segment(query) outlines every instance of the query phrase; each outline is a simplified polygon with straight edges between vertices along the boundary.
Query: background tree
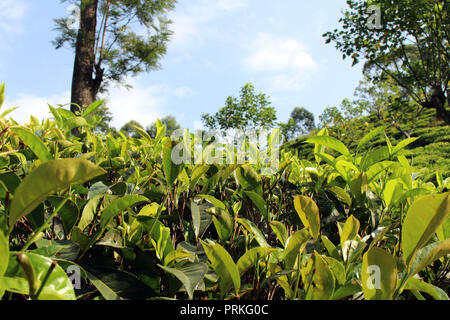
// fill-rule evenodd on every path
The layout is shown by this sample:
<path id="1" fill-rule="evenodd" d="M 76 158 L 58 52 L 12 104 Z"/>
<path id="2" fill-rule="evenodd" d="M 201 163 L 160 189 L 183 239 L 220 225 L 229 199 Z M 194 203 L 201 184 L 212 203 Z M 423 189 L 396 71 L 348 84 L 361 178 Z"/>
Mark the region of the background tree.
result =
<path id="1" fill-rule="evenodd" d="M 391 120 L 392 126 L 402 132 L 408 139 L 415 128 L 416 123 L 424 109 L 422 106 L 411 99 L 406 90 L 397 85 L 390 77 L 382 81 L 372 82 L 365 76 L 365 80 L 361 81 L 359 86 L 356 88 L 355 93 L 357 103 L 362 106 L 365 112 L 370 114 L 375 113 L 379 121 Z M 404 128 L 409 127 L 409 129 Z"/>
<path id="2" fill-rule="evenodd" d="M 127 122 L 120 130 L 128 136 L 135 138 L 141 137 L 135 129 L 135 126 L 143 129 L 143 126 L 138 122 L 134 120 L 130 120 L 132 121 Z"/>
<path id="3" fill-rule="evenodd" d="M 202 120 L 205 126 L 211 129 L 217 129 L 224 132 L 230 129 L 242 130 L 255 129 L 263 129 L 268 130 L 274 127 L 276 119 L 276 112 L 274 108 L 270 106 L 269 97 L 262 93 L 255 93 L 255 88 L 250 82 L 241 87 L 240 97 L 238 98 L 230 96 L 226 99 L 225 106 L 213 115 L 207 114 L 202 114 Z"/>
<path id="4" fill-rule="evenodd" d="M 53 42 L 57 49 L 69 44 L 75 51 L 75 59 L 73 73 L 71 95 L 71 111 L 76 112 L 79 107 L 88 105 L 95 101 L 98 93 L 106 90 L 108 82 L 123 82 L 128 75 L 134 76 L 141 72 L 160 68 L 159 60 L 166 52 L 166 45 L 172 33 L 169 29 L 171 22 L 164 16 L 175 7 L 176 0 L 62 0 L 75 4 L 79 12 L 79 25 L 77 30 L 72 29 L 73 16 L 54 20 L 59 34 Z M 132 28 L 143 27 L 145 31 L 144 35 L 134 32 Z"/>
<path id="5" fill-rule="evenodd" d="M 180 128 L 180 126 L 177 122 L 177 121 L 175 117 L 171 115 L 165 117 L 160 120 L 165 126 L 166 124 L 166 136 L 171 136 L 172 133 L 176 130 Z M 156 137 L 157 130 L 156 121 L 146 128 L 146 130 L 152 138 Z"/>
<path id="6" fill-rule="evenodd" d="M 314 115 L 303 107 L 296 107 L 292 112 L 290 118 L 287 123 L 280 123 L 280 125 L 285 141 L 289 141 L 297 137 L 308 133 L 315 128 Z"/>
<path id="7" fill-rule="evenodd" d="M 362 59 L 366 59 L 366 72 L 372 80 L 377 81 L 381 79 L 390 78 L 406 91 L 411 98 L 423 107 L 435 109 L 437 117 L 450 125 L 450 114 L 448 106 L 450 100 L 449 83 L 450 72 L 449 67 L 449 40 L 450 20 L 448 15 L 450 2 L 438 0 L 347 0 L 348 9 L 343 12 L 343 16 L 340 20 L 342 28 L 324 34 L 327 43 L 332 41 L 336 43 L 336 48 L 343 53 L 343 58 L 352 57 L 354 66 Z M 372 14 L 368 10 L 369 6 L 379 6 L 382 17 L 380 28 L 369 28 L 369 22 Z M 447 100 L 447 109 L 445 105 Z"/>

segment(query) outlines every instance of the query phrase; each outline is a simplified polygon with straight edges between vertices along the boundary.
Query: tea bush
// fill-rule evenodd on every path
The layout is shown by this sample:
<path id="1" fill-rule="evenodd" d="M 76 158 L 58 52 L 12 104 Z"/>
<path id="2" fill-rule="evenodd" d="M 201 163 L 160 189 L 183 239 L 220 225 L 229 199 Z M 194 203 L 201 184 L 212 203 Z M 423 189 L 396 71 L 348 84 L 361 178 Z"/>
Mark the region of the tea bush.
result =
<path id="1" fill-rule="evenodd" d="M 422 169 L 412 166 L 406 147 L 415 142 L 416 137 L 392 143 L 380 128 L 368 133 L 350 150 L 325 130 L 307 140 L 315 156 L 310 160 L 301 159 L 289 151 L 281 150 L 278 171 L 271 175 L 261 174 L 261 164 L 175 164 L 170 157 L 178 141 L 165 136 L 165 126 L 158 121 L 155 139 L 137 127 L 140 138 L 129 138 L 120 133 L 97 134 L 93 131 L 96 119 L 90 115 L 100 106 L 99 102 L 90 106 L 81 114 L 75 115 L 62 108 L 49 108 L 55 120 L 38 121 L 34 116 L 23 126 L 5 118 L 6 112 L 0 118 L 0 295 L 4 299 L 259 299 L 272 300 L 319 299 L 448 299 L 450 262 L 450 179 L 437 175 L 436 184 L 424 181 Z M 370 148 L 373 141 L 381 138 L 385 143 Z M 71 134 L 72 128 L 79 128 L 80 135 L 76 137 Z M 0 107 L 4 96 L 3 87 L 0 91 Z"/>

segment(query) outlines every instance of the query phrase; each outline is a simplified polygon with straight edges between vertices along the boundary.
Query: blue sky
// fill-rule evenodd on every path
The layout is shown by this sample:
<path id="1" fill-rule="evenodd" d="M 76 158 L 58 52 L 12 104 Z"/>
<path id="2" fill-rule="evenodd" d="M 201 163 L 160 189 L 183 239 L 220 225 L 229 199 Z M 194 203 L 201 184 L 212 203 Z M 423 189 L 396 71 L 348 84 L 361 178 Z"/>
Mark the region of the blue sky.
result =
<path id="1" fill-rule="evenodd" d="M 337 27 L 346 0 L 307 1 L 303 0 L 179 0 L 176 10 L 169 16 L 174 22 L 172 29 L 176 32 L 168 46 L 168 53 L 161 62 L 163 68 L 128 80 L 134 89 L 112 87 L 107 101 L 114 118 L 112 125 L 118 128 L 133 118 L 145 126 L 166 115 L 174 115 L 183 128 L 193 128 L 203 113 L 214 113 L 223 106 L 227 95 L 239 95 L 239 89 L 250 80 L 257 90 L 267 94 L 276 110 L 279 121 L 286 121 L 294 107 L 303 106 L 318 116 L 328 106 L 338 105 L 345 98 L 351 98 L 361 77 L 361 65 L 351 67 L 351 61 L 343 61 L 340 54 L 332 44 L 326 45 L 322 34 Z M 50 117 L 47 104 L 64 104 L 69 102 L 74 53 L 68 48 L 55 50 L 51 43 L 55 36 L 53 19 L 65 16 L 69 5 L 58 0 L 0 0 L 0 83 L 6 82 L 6 101 L 3 108 L 21 107 L 9 115 L 20 122 L 28 121 L 31 113 L 41 119 Z"/>

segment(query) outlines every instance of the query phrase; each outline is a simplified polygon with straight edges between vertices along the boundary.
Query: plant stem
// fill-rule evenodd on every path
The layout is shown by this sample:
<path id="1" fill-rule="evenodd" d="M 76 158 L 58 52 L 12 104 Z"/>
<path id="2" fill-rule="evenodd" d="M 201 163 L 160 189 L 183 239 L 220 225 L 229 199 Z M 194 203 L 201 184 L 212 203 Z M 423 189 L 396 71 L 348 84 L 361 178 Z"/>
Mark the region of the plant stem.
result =
<path id="1" fill-rule="evenodd" d="M 32 233 L 27 242 L 24 246 L 20 252 L 23 252 L 27 250 L 31 244 L 33 244 L 40 233 L 51 226 L 51 221 L 52 223 L 53 219 L 59 212 L 66 203 L 68 200 L 68 198 L 65 198 L 58 207 L 50 216 L 45 223 L 34 232 Z"/>

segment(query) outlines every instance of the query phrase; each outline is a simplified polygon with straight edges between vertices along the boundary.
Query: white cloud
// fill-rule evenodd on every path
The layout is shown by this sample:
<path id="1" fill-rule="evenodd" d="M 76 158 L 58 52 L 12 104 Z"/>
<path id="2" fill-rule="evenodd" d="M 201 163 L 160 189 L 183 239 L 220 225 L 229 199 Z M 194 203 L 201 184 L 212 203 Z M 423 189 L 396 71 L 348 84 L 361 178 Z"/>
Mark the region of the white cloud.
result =
<path id="1" fill-rule="evenodd" d="M 171 44 L 178 46 L 186 46 L 194 44 L 204 43 L 210 39 L 228 39 L 232 40 L 234 38 L 226 35 L 223 31 L 218 29 L 217 25 L 217 21 L 224 17 L 228 14 L 245 7 L 249 0 L 191 0 L 185 7 L 181 7 L 180 10 L 172 14 L 171 18 L 174 22 L 172 28 L 174 35 Z"/>
<path id="2" fill-rule="evenodd" d="M 126 81 L 133 86 L 130 90 L 123 87 L 111 87 L 107 96 L 99 96 L 99 99 L 105 99 L 107 102 L 107 106 L 112 114 L 113 118 L 111 125 L 119 129 L 130 120 L 136 120 L 144 126 L 149 125 L 157 120 L 156 119 L 167 115 L 164 111 L 168 104 L 168 100 L 172 98 L 179 99 L 196 94 L 191 88 L 182 86 L 174 88 L 162 85 L 144 86 L 132 78 Z M 66 92 L 49 96 L 37 96 L 26 94 L 19 94 L 17 98 L 13 99 L 6 99 L 2 112 L 9 108 L 18 106 L 20 107 L 7 116 L 22 124 L 29 123 L 31 114 L 40 120 L 52 118 L 48 105 L 49 104 L 55 107 L 66 104 L 70 101 L 70 92 Z"/>
<path id="3" fill-rule="evenodd" d="M 305 45 L 293 38 L 289 38 L 277 37 L 273 35 L 264 33 L 259 33 L 254 41 L 252 45 L 253 52 L 245 61 L 245 65 L 251 69 L 257 71 L 282 71 L 291 69 L 302 70 L 314 70 L 317 66 L 314 60 L 306 51 Z"/>
<path id="4" fill-rule="evenodd" d="M 20 107 L 14 111 L 7 116 L 7 118 L 10 117 L 19 123 L 22 124 L 26 123 L 30 121 L 30 116 L 32 115 L 41 120 L 49 118 L 52 118 L 48 105 L 49 104 L 56 108 L 58 104 L 67 104 L 70 100 L 70 92 L 66 92 L 45 97 L 37 96 L 23 93 L 18 95 L 15 99 L 6 99 L 1 111 L 3 112 L 7 109 L 11 108 L 16 107 Z"/>
<path id="5" fill-rule="evenodd" d="M 172 98 L 182 98 L 194 94 L 193 90 L 187 87 L 180 87 L 172 88 L 162 85 L 154 85 L 146 87 L 139 83 L 132 77 L 125 82 L 133 86 L 130 90 L 122 87 L 114 87 L 110 89 L 107 99 L 107 105 L 113 116 L 111 125 L 119 129 L 130 120 L 136 120 L 144 126 L 148 126 L 159 118 L 166 116 L 164 109 L 167 108 L 168 100 Z"/>
<path id="6" fill-rule="evenodd" d="M 107 99 L 107 106 L 114 117 L 110 125 L 119 129 L 130 120 L 135 120 L 145 126 L 155 121 L 159 117 L 161 116 L 160 112 L 164 104 L 164 99 L 157 97 L 153 88 L 146 88 L 139 85 L 134 81 L 132 82 L 133 88 L 129 89 L 121 87 L 114 87 L 110 89 Z"/>
<path id="7" fill-rule="evenodd" d="M 26 5 L 22 1 L 18 0 L 0 0 L 0 32 L 4 32 L 8 33 L 11 32 L 15 33 L 21 30 L 21 26 L 20 21 L 24 16 L 27 9 Z"/>
<path id="8" fill-rule="evenodd" d="M 308 52 L 307 46 L 294 38 L 281 37 L 265 33 L 258 33 L 253 41 L 250 45 L 250 53 L 244 61 L 244 66 L 250 71 L 262 73 L 261 80 L 273 90 L 283 90 L 302 89 L 305 85 L 312 74 L 318 69 L 318 65 L 313 58 Z"/>

